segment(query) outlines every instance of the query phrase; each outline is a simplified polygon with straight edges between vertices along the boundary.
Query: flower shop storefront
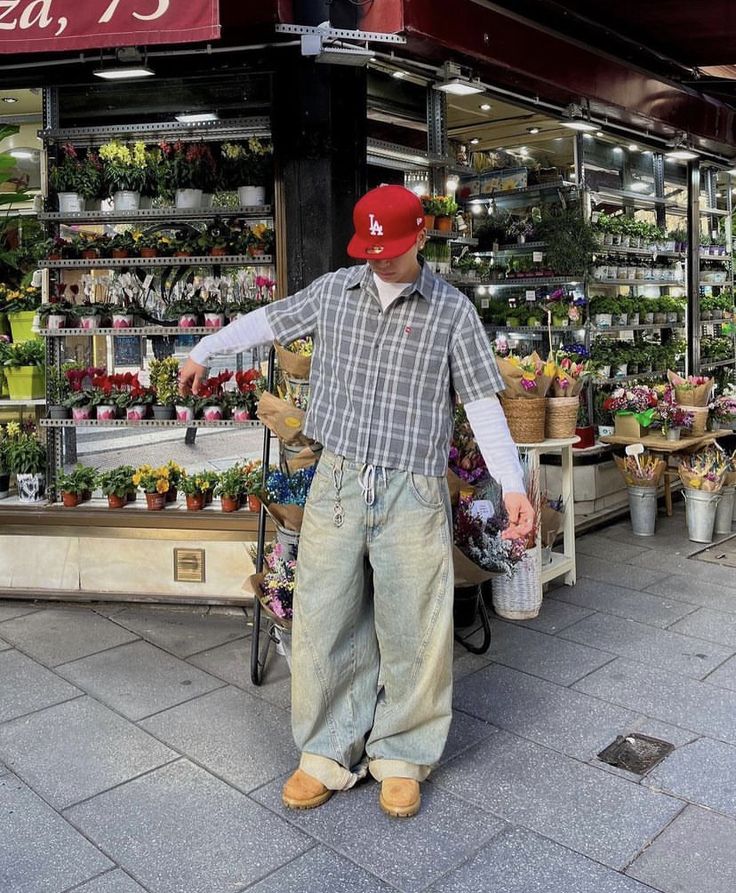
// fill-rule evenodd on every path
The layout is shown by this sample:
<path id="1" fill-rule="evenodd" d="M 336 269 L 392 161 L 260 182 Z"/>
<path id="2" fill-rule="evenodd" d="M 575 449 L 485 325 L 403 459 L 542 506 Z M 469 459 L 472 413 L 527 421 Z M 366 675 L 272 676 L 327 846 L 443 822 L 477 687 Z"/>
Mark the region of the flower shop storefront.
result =
<path id="1" fill-rule="evenodd" d="M 664 441 L 673 430 L 704 422 L 703 406 L 659 392 L 656 407 L 613 403 L 617 391 L 663 383 L 668 370 L 698 388 L 694 374 L 715 379 L 706 399 L 713 421 L 725 425 L 736 415 L 729 389 L 736 363 L 732 330 L 731 176 L 726 162 L 729 135 L 699 116 L 701 161 L 667 157 L 669 120 L 628 122 L 622 109 L 603 120 L 595 104 L 616 99 L 612 94 L 570 110 L 574 88 L 549 87 L 544 101 L 528 89 L 536 70 L 512 90 L 493 51 L 472 45 L 462 15 L 439 40 L 440 24 L 428 4 L 377 4 L 360 20 L 363 38 L 336 34 L 310 45 L 325 5 L 266 3 L 256 12 L 221 8 L 224 42 L 167 55 L 152 45 L 138 62 L 155 73 L 139 82 L 96 82 L 92 55 L 46 73 L 41 131 L 41 232 L 3 293 L 9 340 L 0 350 L 15 406 L 38 419 L 37 433 L 6 426 L 0 452 L 14 487 L 0 505 L 1 590 L 64 596 L 106 592 L 113 597 L 236 602 L 249 600 L 261 536 L 293 538 L 305 489 L 283 482 L 314 463 L 320 451 L 304 437 L 301 426 L 308 399 L 309 344 L 280 354 L 280 376 L 268 386 L 264 354 L 216 358 L 199 399 L 178 399 L 177 365 L 199 337 L 345 263 L 353 202 L 368 184 L 401 181 L 424 196 L 430 237 L 424 259 L 474 301 L 505 368 L 507 415 L 520 443 L 593 437 L 589 450 L 560 448 L 535 471 L 547 524 L 534 548 L 548 550 L 563 527 L 569 538 L 557 554 L 574 580 L 573 486 L 593 521 L 628 504 L 628 482 L 616 467 L 606 438 L 621 436 L 622 413 L 647 413 Z M 98 468 L 82 449 L 86 438 L 119 436 L 121 453 L 134 433 L 139 445 L 179 434 L 170 456 L 137 455 L 135 463 Z M 195 453 L 210 435 L 225 438 L 217 475 Z M 273 472 L 259 464 L 265 428 L 277 438 L 271 444 Z M 18 566 L 30 535 L 45 559 Z M 274 572 L 287 590 L 289 554 L 274 556 Z M 329 64 L 361 48 L 371 51 L 358 65 Z M 125 61 L 106 51 L 102 70 Z M 298 9 L 305 27 L 288 30 Z M 456 81 L 470 92 L 444 91 Z"/>

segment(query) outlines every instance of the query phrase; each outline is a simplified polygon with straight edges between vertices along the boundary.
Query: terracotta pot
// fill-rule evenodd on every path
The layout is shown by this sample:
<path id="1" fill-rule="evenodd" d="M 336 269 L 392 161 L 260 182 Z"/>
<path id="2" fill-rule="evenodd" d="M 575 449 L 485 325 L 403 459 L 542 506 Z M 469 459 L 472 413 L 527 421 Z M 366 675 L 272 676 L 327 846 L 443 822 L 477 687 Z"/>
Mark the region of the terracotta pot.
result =
<path id="1" fill-rule="evenodd" d="M 219 247 L 212 247 L 209 251 L 209 256 L 227 256 L 227 249 Z"/>
<path id="2" fill-rule="evenodd" d="M 261 502 L 259 498 L 253 494 L 249 494 L 247 498 L 248 500 L 248 510 L 252 512 L 256 512 L 260 511 Z"/>
<path id="3" fill-rule="evenodd" d="M 173 256 L 176 257 L 187 257 L 191 256 L 191 255 L 189 251 L 177 250 L 178 251 L 174 251 Z"/>
<path id="4" fill-rule="evenodd" d="M 435 220 L 435 226 L 437 231 L 442 232 L 452 232 L 453 221 L 451 217 L 447 216 L 437 216 Z"/>
<path id="5" fill-rule="evenodd" d="M 164 510 L 166 503 L 166 495 L 158 493 L 145 493 L 146 499 L 147 509 L 152 511 L 157 510 Z"/>
<path id="6" fill-rule="evenodd" d="M 140 249 L 140 256 L 143 258 L 151 258 L 157 256 L 157 248 L 151 248 L 145 247 Z"/>
<path id="7" fill-rule="evenodd" d="M 203 509 L 205 502 L 205 498 L 203 493 L 196 494 L 186 494 L 186 506 L 188 511 L 197 511 Z"/>
<path id="8" fill-rule="evenodd" d="M 99 257 L 99 249 L 90 248 L 82 251 L 81 255 L 83 259 L 95 259 Z"/>
<path id="9" fill-rule="evenodd" d="M 127 503 L 127 497 L 119 497 L 113 494 L 107 496 L 108 502 L 108 507 L 111 509 L 119 509 L 124 507 Z"/>
<path id="10" fill-rule="evenodd" d="M 165 494 L 167 503 L 172 503 L 176 502 L 178 496 L 178 492 L 177 488 L 172 486 Z"/>
<path id="11" fill-rule="evenodd" d="M 435 215 L 429 214 L 424 214 L 424 224 L 426 229 L 431 230 L 435 229 L 435 223 L 436 219 Z"/>
<path id="12" fill-rule="evenodd" d="M 111 255 L 113 259 L 122 259 L 127 258 L 129 253 L 127 249 L 112 249 Z"/>
<path id="13" fill-rule="evenodd" d="M 233 512 L 239 509 L 239 501 L 237 498 L 233 498 L 225 496 L 221 496 L 221 507 L 223 512 Z"/>
<path id="14" fill-rule="evenodd" d="M 61 494 L 62 498 L 62 502 L 65 507 L 74 507 L 78 506 L 81 501 L 81 497 L 79 493 L 64 491 Z"/>

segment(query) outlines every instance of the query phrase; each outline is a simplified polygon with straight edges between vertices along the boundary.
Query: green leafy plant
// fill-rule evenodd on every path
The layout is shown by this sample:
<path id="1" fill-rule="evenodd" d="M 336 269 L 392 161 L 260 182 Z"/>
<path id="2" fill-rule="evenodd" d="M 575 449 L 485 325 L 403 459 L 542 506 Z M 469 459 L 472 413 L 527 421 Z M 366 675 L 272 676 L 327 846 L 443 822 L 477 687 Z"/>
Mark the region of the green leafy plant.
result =
<path id="1" fill-rule="evenodd" d="M 132 479 L 135 472 L 135 467 L 127 465 L 123 465 L 98 473 L 96 479 L 96 487 L 100 489 L 104 496 L 115 496 L 122 499 L 130 493 L 135 491 L 135 486 Z"/>
<path id="2" fill-rule="evenodd" d="M 45 346 L 43 342 L 34 339 L 28 341 L 16 343 L 6 344 L 3 352 L 5 356 L 4 365 L 8 367 L 35 366 L 45 366 Z"/>
<path id="3" fill-rule="evenodd" d="M 233 189 L 245 185 L 260 185 L 265 184 L 269 177 L 271 171 L 273 147 L 270 141 L 252 137 L 243 143 L 223 143 L 221 147 L 221 156 L 225 188 Z"/>
<path id="4" fill-rule="evenodd" d="M 584 275 L 592 265 L 592 254 L 600 249 L 593 226 L 585 220 L 579 204 L 574 203 L 562 208 L 555 208 L 545 216 L 537 227 L 537 236 L 546 243 L 545 260 L 557 275 Z"/>
<path id="5" fill-rule="evenodd" d="M 96 485 L 97 477 L 97 472 L 95 468 L 78 463 L 69 473 L 62 470 L 57 471 L 56 482 L 57 486 L 60 491 L 78 494 L 82 494 L 92 491 Z"/>
<path id="6" fill-rule="evenodd" d="M 44 473 L 46 469 L 46 447 L 37 437 L 34 430 L 26 428 L 22 429 L 18 424 L 13 427 L 9 424 L 6 430 L 7 435 L 4 448 L 6 464 L 9 472 L 16 474 L 35 474 Z"/>
<path id="7" fill-rule="evenodd" d="M 120 190 L 141 191 L 146 182 L 146 171 L 147 159 L 145 146 L 141 141 L 134 143 L 132 148 L 116 139 L 101 146 L 99 150 L 99 156 L 102 161 L 105 185 L 110 194 Z"/>
<path id="8" fill-rule="evenodd" d="M 171 356 L 160 360 L 154 359 L 150 361 L 150 383 L 155 392 L 158 403 L 167 406 L 172 406 L 177 402 L 178 394 L 178 385 L 179 363 L 175 357 Z"/>
<path id="9" fill-rule="evenodd" d="M 241 467 L 237 464 L 220 473 L 214 492 L 216 496 L 238 499 L 245 495 L 243 475 Z"/>

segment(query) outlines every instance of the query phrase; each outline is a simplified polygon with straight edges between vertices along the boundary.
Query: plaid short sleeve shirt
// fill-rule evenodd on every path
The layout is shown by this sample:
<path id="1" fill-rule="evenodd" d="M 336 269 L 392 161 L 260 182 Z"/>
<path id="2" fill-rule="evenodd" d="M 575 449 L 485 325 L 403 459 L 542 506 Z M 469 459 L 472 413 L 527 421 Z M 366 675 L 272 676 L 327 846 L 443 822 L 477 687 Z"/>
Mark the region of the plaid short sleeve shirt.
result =
<path id="1" fill-rule="evenodd" d="M 384 313 L 368 264 L 344 269 L 322 276 L 304 290 L 268 306 L 267 317 L 277 339 L 285 345 L 298 338 L 313 336 L 314 346 L 310 377 L 310 401 L 305 422 L 305 433 L 337 454 L 356 461 L 433 476 L 445 475 L 453 422 L 453 392 L 465 403 L 493 395 L 504 387 L 485 331 L 471 300 L 423 266 L 417 280 Z"/>

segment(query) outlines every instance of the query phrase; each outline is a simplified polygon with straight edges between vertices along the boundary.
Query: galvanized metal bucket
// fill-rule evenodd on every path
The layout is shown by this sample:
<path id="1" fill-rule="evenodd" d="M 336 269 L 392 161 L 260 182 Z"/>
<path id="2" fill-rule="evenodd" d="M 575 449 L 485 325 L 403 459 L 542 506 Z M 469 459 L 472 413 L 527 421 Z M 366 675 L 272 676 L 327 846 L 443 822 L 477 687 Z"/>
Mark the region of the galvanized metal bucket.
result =
<path id="1" fill-rule="evenodd" d="M 657 509 L 657 487 L 641 487 L 629 486 L 628 493 L 632 531 L 636 536 L 652 536 L 655 532 Z"/>
<path id="2" fill-rule="evenodd" d="M 689 540 L 700 543 L 712 543 L 717 508 L 722 495 L 718 492 L 707 492 L 685 488 L 683 492 L 686 505 L 686 517 Z"/>
<path id="3" fill-rule="evenodd" d="M 721 498 L 717 507 L 714 531 L 716 535 L 727 535 L 731 533 L 734 510 L 734 505 L 736 494 L 736 487 L 731 486 L 729 487 L 724 487 L 721 492 Z"/>

